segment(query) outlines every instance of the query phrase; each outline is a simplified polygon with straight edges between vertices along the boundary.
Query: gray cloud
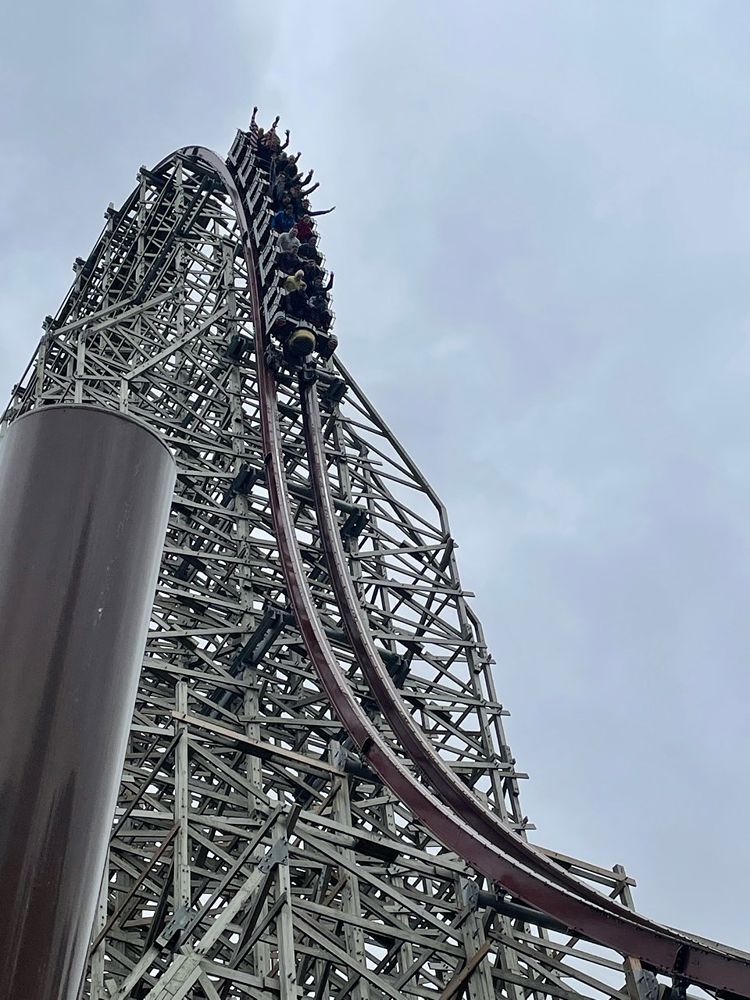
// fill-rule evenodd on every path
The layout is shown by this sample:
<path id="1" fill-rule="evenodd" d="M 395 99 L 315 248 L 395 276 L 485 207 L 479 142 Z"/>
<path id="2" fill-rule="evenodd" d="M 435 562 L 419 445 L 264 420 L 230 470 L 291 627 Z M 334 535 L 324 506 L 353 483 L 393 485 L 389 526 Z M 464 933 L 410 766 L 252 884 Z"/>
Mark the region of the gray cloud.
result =
<path id="1" fill-rule="evenodd" d="M 336 306 L 343 357 L 448 502 L 466 586 L 474 590 L 496 656 L 501 697 L 514 712 L 508 731 L 519 763 L 533 774 L 524 798 L 541 842 L 607 864 L 622 862 L 639 877 L 638 905 L 662 919 L 743 945 L 750 929 L 741 896 L 747 873 L 745 763 L 750 749 L 747 615 L 750 482 L 746 435 L 750 415 L 747 283 L 750 222 L 747 39 L 750 11 L 745 4 L 543 2 L 384 2 L 373 4 L 288 3 L 17 4 L 4 37 L 0 206 L 1 356 L 6 388 L 15 380 L 68 283 L 70 261 L 94 242 L 106 203 L 126 196 L 138 167 L 182 143 L 198 141 L 224 151 L 254 102 L 282 116 L 321 181 L 318 204 L 339 206 L 322 224 L 327 255 L 336 273 Z"/>

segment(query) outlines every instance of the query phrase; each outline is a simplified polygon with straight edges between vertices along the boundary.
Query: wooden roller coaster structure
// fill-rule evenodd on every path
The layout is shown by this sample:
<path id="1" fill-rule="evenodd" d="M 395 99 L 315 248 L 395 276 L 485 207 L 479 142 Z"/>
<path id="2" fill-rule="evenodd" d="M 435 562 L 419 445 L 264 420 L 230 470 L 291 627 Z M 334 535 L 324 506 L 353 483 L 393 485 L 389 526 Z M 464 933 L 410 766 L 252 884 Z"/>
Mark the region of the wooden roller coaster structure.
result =
<path id="1" fill-rule="evenodd" d="M 104 230 L 89 256 L 76 262 L 75 281 L 14 392 L 3 419 L 8 423 L 33 408 L 68 402 L 114 408 L 145 421 L 166 440 L 179 462 L 177 483 L 86 974 L 85 995 L 92 998 L 338 998 L 600 998 L 643 1000 L 685 996 L 689 986 L 713 996 L 750 998 L 750 955 L 649 920 L 634 911 L 631 880 L 620 866 L 608 869 L 532 844 L 519 801 L 520 774 L 506 740 L 490 655 L 459 578 L 446 509 L 338 358 L 286 361 L 274 333 L 284 321 L 267 163 L 258 157 L 254 134 L 240 130 L 226 161 L 204 147 L 184 147 L 138 175 L 138 186 L 120 209 L 109 208 Z"/>

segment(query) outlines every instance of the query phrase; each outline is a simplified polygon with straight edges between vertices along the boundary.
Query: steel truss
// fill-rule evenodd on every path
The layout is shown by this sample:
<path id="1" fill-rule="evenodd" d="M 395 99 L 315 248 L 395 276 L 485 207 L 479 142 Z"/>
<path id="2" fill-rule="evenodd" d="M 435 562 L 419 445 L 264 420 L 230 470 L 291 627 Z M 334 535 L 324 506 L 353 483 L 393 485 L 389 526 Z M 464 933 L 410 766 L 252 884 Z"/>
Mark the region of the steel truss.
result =
<path id="1" fill-rule="evenodd" d="M 84 996 L 135 1000 L 265 998 L 528 998 L 624 997 L 649 1000 L 665 990 L 628 947 L 609 948 L 577 918 L 579 903 L 615 926 L 631 910 L 625 932 L 658 935 L 665 930 L 632 913 L 631 880 L 619 865 L 610 870 L 529 845 L 518 793 L 522 778 L 507 743 L 489 653 L 460 581 L 445 508 L 349 373 L 337 360 L 293 372 L 285 367 L 269 335 L 280 309 L 264 175 L 246 133 L 239 133 L 227 164 L 200 147 L 181 149 L 151 170 L 141 168 L 136 189 L 120 210 L 108 209 L 104 230 L 88 258 L 76 261 L 74 285 L 45 334 L 4 415 L 7 422 L 33 407 L 68 401 L 113 407 L 145 420 L 167 438 L 178 460 L 179 473 L 92 944 Z M 742 963 L 749 957 L 667 931 L 682 957 L 650 965 L 677 975 L 671 988 L 679 994 L 682 973 L 705 985 L 737 988 L 736 980 L 697 975 L 691 961 Z M 474 821 L 462 850 L 418 810 L 410 788 L 430 804 L 429 784 L 439 793 L 449 823 L 463 800 Z M 492 864 L 474 860 L 474 843 L 498 864 L 572 902 L 563 919 L 506 879 L 498 886 Z"/>

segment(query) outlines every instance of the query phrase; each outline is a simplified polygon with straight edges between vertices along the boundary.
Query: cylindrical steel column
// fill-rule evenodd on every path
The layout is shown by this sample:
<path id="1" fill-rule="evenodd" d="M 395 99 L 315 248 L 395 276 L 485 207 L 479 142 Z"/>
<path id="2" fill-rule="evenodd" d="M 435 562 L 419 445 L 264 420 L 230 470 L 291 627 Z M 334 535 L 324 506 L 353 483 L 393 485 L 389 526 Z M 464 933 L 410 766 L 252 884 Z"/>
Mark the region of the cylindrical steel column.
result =
<path id="1" fill-rule="evenodd" d="M 175 478 L 175 463 L 162 440 L 144 424 L 116 412 L 88 406 L 59 405 L 38 409 L 14 421 L 0 444 L 0 1000 L 75 1000 L 80 988 L 124 757 Z"/>

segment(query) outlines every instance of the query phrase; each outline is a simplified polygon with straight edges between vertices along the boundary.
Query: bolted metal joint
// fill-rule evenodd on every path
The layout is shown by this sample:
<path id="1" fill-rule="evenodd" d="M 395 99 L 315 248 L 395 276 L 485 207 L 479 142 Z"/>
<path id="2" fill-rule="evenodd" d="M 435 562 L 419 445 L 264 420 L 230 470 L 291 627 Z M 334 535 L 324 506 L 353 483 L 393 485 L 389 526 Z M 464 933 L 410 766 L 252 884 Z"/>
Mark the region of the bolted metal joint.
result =
<path id="1" fill-rule="evenodd" d="M 266 874 L 270 872 L 273 868 L 279 865 L 288 863 L 288 839 L 283 837 L 273 843 L 266 854 L 261 860 L 258 865 L 258 869 L 261 873 Z"/>

